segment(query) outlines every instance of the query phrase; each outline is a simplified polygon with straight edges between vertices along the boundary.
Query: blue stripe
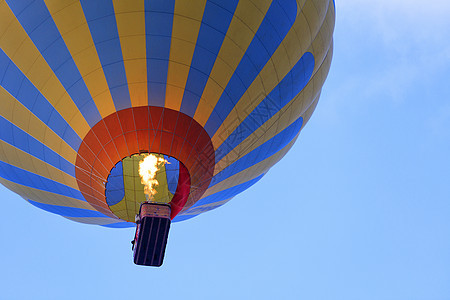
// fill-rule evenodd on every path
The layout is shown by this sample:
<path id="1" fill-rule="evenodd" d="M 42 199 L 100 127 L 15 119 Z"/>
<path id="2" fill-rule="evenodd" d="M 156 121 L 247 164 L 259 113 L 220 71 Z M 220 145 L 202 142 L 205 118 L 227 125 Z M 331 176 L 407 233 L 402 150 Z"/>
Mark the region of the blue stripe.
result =
<path id="1" fill-rule="evenodd" d="M 9 65 L 11 60 L 6 55 L 3 50 L 3 49 L 0 48 L 1 53 L 0 58 L 0 81 L 3 81 L 4 76 L 5 78 L 6 71 Z"/>
<path id="2" fill-rule="evenodd" d="M 70 146 L 76 151 L 77 151 L 82 141 L 81 139 L 72 128 L 39 91 L 20 70 L 9 58 L 1 48 L 0 51 L 0 85 L 44 123 Z"/>
<path id="3" fill-rule="evenodd" d="M 31 39 L 51 68 L 90 126 L 94 126 L 101 118 L 100 114 L 92 98 L 72 57 L 59 32 L 43 0 L 24 0 L 20 1 L 12 0 L 6 0 L 9 6 Z"/>
<path id="4" fill-rule="evenodd" d="M 195 217 L 199 215 L 200 214 L 196 214 L 194 215 L 178 215 L 171 221 L 174 222 L 179 222 L 187 220 Z"/>
<path id="5" fill-rule="evenodd" d="M 311 78 L 315 63 L 314 57 L 310 52 L 306 52 L 291 70 L 269 94 L 244 120 L 227 138 L 216 151 L 216 162 L 220 161 L 226 155 L 254 132 L 292 100 L 307 84 Z"/>
<path id="6" fill-rule="evenodd" d="M 12 182 L 25 186 L 61 195 L 84 201 L 86 201 L 82 195 L 80 191 L 77 190 L 60 183 L 56 182 L 52 180 L 14 166 L 1 161 L 0 162 L 0 177 Z"/>
<path id="7" fill-rule="evenodd" d="M 75 166 L 42 143 L 1 116 L 0 117 L 0 140 L 1 140 L 33 156 L 72 176 L 75 177 Z"/>
<path id="8" fill-rule="evenodd" d="M 292 26 L 296 16 L 297 10 L 297 5 L 295 0 L 274 0 L 271 4 L 267 13 L 253 39 L 218 101 L 205 126 L 205 130 L 212 137 L 233 108 L 270 59 Z"/>
<path id="9" fill-rule="evenodd" d="M 168 185 L 168 189 L 170 193 L 175 194 L 178 185 L 179 173 L 179 169 L 180 169 L 178 160 L 170 156 L 164 155 L 164 158 L 169 162 L 165 164 L 165 166 L 166 176 Z"/>
<path id="10" fill-rule="evenodd" d="M 115 165 L 115 166 L 111 171 L 107 179 L 107 182 L 105 187 L 106 201 L 109 206 L 114 205 L 122 201 L 125 195 L 125 191 L 123 173 L 123 165 L 121 161 Z"/>
<path id="11" fill-rule="evenodd" d="M 28 199 L 29 203 L 30 203 L 38 208 L 56 214 L 66 217 L 84 217 L 82 218 L 91 217 L 102 217 L 107 218 L 111 218 L 97 211 L 95 211 L 79 208 L 63 206 L 54 205 L 37 202 Z"/>
<path id="12" fill-rule="evenodd" d="M 123 59 L 122 52 L 112 0 L 82 0 L 81 3 L 96 49 L 114 102 L 116 110 L 121 110 L 131 107 L 131 102 Z"/>
<path id="13" fill-rule="evenodd" d="M 184 93 L 180 111 L 192 117 L 193 117 L 206 84 L 221 47 L 231 21 L 238 2 L 237 0 L 227 1 L 227 10 L 210 0 L 206 4 L 205 9 L 196 44 Z"/>
<path id="14" fill-rule="evenodd" d="M 165 103 L 165 96 L 168 70 L 168 66 L 170 54 L 171 38 L 175 0 L 145 0 L 145 20 L 146 40 L 148 95 L 148 104 L 154 106 L 164 107 Z"/>
<path id="15" fill-rule="evenodd" d="M 133 223 L 129 222 L 120 222 L 118 223 L 109 224 L 103 225 L 99 225 L 101 226 L 111 228 L 128 228 L 135 227 L 137 226 Z"/>
<path id="16" fill-rule="evenodd" d="M 292 141 L 301 129 L 303 121 L 302 116 L 293 123 L 278 134 L 274 137 L 263 144 L 246 155 L 240 158 L 236 161 L 220 172 L 213 177 L 210 186 L 213 186 L 226 179 L 256 164 L 273 155 L 283 148 L 291 141 Z"/>
<path id="17" fill-rule="evenodd" d="M 185 212 L 189 213 L 193 208 L 204 205 L 222 201 L 233 197 L 247 189 L 253 185 L 261 179 L 264 175 L 265 174 L 262 174 L 257 177 L 253 179 L 248 181 L 229 188 L 225 190 L 216 193 L 199 200 L 199 201 L 194 204 L 190 209 Z"/>

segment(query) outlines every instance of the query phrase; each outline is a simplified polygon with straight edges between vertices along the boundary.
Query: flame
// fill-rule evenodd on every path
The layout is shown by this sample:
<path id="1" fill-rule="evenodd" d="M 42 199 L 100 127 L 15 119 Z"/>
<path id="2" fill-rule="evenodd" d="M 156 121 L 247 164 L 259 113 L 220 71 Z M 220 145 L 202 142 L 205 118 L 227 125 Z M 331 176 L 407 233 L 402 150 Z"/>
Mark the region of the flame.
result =
<path id="1" fill-rule="evenodd" d="M 158 181 L 156 179 L 156 174 L 162 164 L 167 162 L 163 157 L 159 157 L 153 154 L 149 154 L 149 155 L 139 162 L 139 173 L 141 178 L 141 182 L 144 186 L 144 192 L 148 197 L 148 201 L 152 200 L 154 196 L 157 192 L 155 187 L 159 185 Z"/>

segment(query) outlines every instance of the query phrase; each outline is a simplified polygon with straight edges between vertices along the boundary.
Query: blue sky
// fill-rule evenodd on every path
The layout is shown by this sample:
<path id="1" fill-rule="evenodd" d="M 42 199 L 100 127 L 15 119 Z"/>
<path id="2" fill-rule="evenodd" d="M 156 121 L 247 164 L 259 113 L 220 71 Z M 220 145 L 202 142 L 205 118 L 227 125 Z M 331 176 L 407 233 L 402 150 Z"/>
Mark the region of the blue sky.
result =
<path id="1" fill-rule="evenodd" d="M 343 299 L 450 300 L 450 92 L 450 1 L 389 0 L 369 1 L 337 1 L 334 59 L 318 107 L 293 148 L 261 181 L 221 208 L 185 222 L 173 224 L 163 268 L 144 268 L 133 265 L 130 244 L 134 229 L 117 230 L 75 223 L 37 209 L 4 188 L 0 187 L 3 212 L 0 224 L 0 277 L 0 299 L 117 299 L 147 295 L 152 298 L 183 299 Z"/>

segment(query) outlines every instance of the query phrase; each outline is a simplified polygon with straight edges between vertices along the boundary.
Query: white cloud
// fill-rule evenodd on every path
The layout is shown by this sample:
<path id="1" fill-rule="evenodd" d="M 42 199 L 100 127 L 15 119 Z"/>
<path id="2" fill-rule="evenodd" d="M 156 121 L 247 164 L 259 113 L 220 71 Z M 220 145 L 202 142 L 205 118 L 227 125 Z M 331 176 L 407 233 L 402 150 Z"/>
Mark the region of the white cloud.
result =
<path id="1" fill-rule="evenodd" d="M 447 81 L 450 73 L 450 1 L 384 0 L 373 1 L 351 0 L 336 0 L 337 14 L 335 37 L 335 51 L 331 70 L 330 80 L 326 82 L 321 106 L 322 117 L 332 123 L 339 122 L 341 117 L 351 111 L 370 110 L 375 102 L 384 102 L 388 106 L 410 105 L 411 101 L 410 97 L 416 94 L 427 94 L 426 89 L 435 90 L 440 88 L 438 82 Z M 448 99 L 423 99 L 427 101 L 448 101 Z M 440 124 L 444 124 L 442 120 L 449 116 L 445 114 L 440 117 Z M 439 113 L 437 108 L 435 114 Z"/>
<path id="2" fill-rule="evenodd" d="M 406 38 L 411 42 L 446 42 L 441 39 L 447 40 L 450 32 L 450 1 L 430 0 L 432 1 L 414 0 L 410 1 L 406 0 L 379 0 L 375 1 L 347 0 L 337 1 L 337 10 L 338 22 L 340 17 L 345 18 L 344 22 L 360 26 L 364 24 L 371 25 L 367 28 L 372 31 L 381 34 L 385 42 L 395 42 Z"/>

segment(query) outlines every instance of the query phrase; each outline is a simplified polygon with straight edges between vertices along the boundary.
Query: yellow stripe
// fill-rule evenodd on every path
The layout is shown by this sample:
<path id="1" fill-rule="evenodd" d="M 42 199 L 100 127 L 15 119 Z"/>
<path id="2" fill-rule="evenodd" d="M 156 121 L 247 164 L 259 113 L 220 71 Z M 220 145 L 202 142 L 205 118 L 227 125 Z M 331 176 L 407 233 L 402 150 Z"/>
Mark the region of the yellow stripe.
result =
<path id="1" fill-rule="evenodd" d="M 309 30 L 309 28 L 317 28 L 327 32 L 327 26 L 321 26 L 324 20 L 318 18 L 318 13 L 315 6 L 309 1 L 303 8 L 301 12 L 301 16 L 308 16 L 307 20 L 306 18 L 298 17 L 278 48 L 274 53 L 269 61 L 264 67 L 256 79 L 250 86 L 221 125 L 213 137 L 212 142 L 216 150 L 223 142 L 229 132 L 233 132 L 240 123 L 236 120 L 244 120 L 279 83 L 289 72 L 308 50 L 312 51 L 316 62 L 313 75 L 316 71 L 326 53 L 327 49 L 326 44 L 316 48 L 324 51 L 319 52 L 309 49 L 312 43 L 307 34 L 299 36 L 297 30 Z M 327 11 L 325 4 L 323 11 Z"/>
<path id="2" fill-rule="evenodd" d="M 301 12 L 302 8 L 307 0 L 296 0 L 297 2 L 297 17 Z M 334 0 L 330 0 L 332 1 Z"/>
<path id="3" fill-rule="evenodd" d="M 133 1 L 113 0 L 114 7 L 121 46 L 128 85 L 131 101 L 133 107 L 148 105 L 147 80 L 146 40 L 145 29 L 145 12 L 144 1 Z"/>
<path id="4" fill-rule="evenodd" d="M 12 191 L 16 193 L 22 197 L 26 199 L 31 199 L 34 201 L 46 204 L 62 206 L 77 208 L 85 209 L 93 211 L 96 211 L 88 202 L 68 197 L 37 189 L 21 185 L 7 180 L 0 177 L 0 183 Z"/>
<path id="5" fill-rule="evenodd" d="M 63 157 L 72 164 L 75 164 L 77 154 L 75 150 L 73 149 L 44 123 L 33 114 L 22 104 L 12 96 L 2 87 L 0 87 L 0 115 L 51 149 Z"/>
<path id="6" fill-rule="evenodd" d="M 92 217 L 67 217 L 63 216 L 63 217 L 72 221 L 73 221 L 85 224 L 96 225 L 107 225 L 111 224 L 118 223 L 118 220 L 113 218 Z"/>
<path id="7" fill-rule="evenodd" d="M 166 170 L 166 168 L 164 164 L 162 164 L 156 176 L 156 180 L 158 181 L 159 185 L 155 187 L 155 188 L 157 192 L 154 198 L 154 202 L 159 203 L 168 203 L 172 200 L 173 196 L 174 195 L 169 192 L 168 186 Z M 164 158 L 162 154 L 161 156 L 163 158 Z"/>
<path id="8" fill-rule="evenodd" d="M 79 1 L 69 0 L 44 0 L 62 37 L 85 83 L 102 117 L 103 118 L 116 111 L 99 58 L 83 12 L 82 7 Z"/>
<path id="9" fill-rule="evenodd" d="M 218 162 L 215 167 L 214 175 L 220 172 L 239 158 L 247 154 L 272 138 L 292 124 L 295 121 L 310 107 L 313 102 L 317 100 L 329 69 L 331 61 L 331 51 L 323 64 L 320 64 L 321 67 L 304 89 L 287 104 L 282 108 L 271 118 L 262 125 Z M 306 120 L 303 120 L 303 125 L 306 124 Z"/>
<path id="10" fill-rule="evenodd" d="M 144 187 L 140 180 L 139 171 L 139 161 L 146 156 L 144 155 L 137 155 L 126 158 L 122 161 L 123 167 L 123 174 L 125 195 L 124 199 L 120 202 L 125 202 L 127 217 L 123 220 L 134 220 L 134 216 L 139 212 L 140 203 L 145 202 L 146 200 L 144 192 Z M 114 214 L 119 217 L 114 210 L 110 207 Z M 120 208 L 119 206 L 115 208 Z"/>
<path id="11" fill-rule="evenodd" d="M 272 0 L 260 0 L 258 1 L 239 1 L 239 2 L 225 38 L 222 45 L 206 85 L 194 116 L 195 120 L 204 126 L 235 70 L 252 40 L 255 34 L 266 14 Z"/>
<path id="12" fill-rule="evenodd" d="M 198 1 L 176 1 L 175 5 L 173 23 L 171 45 L 167 79 L 165 107 L 176 110 L 180 109 L 186 83 L 199 31 L 204 10 L 206 4 L 206 0 Z"/>
<path id="13" fill-rule="evenodd" d="M 109 206 L 110 210 L 114 213 L 114 215 L 123 220 L 128 220 L 130 217 L 130 215 L 127 208 L 130 205 L 126 205 L 128 204 L 124 197 L 121 201 L 114 205 Z M 136 211 L 139 211 L 135 209 L 133 209 Z"/>
<path id="14" fill-rule="evenodd" d="M 306 126 L 307 123 L 311 117 L 317 105 L 320 98 L 321 92 L 322 91 L 320 91 L 314 102 L 310 105 L 306 112 L 302 115 L 303 121 L 303 122 L 301 130 L 303 130 L 304 126 Z"/>
<path id="15" fill-rule="evenodd" d="M 333 36 L 334 25 L 335 21 L 334 8 L 333 4 L 331 3 L 326 12 L 325 11 L 326 15 L 324 17 L 324 13 L 322 10 L 320 16 L 317 16 L 318 20 L 314 19 L 315 22 L 321 22 L 322 26 L 314 31 L 312 34 L 312 41 L 310 46 L 307 51 L 313 53 L 316 60 L 316 64 L 314 72 L 320 67 L 320 65 L 327 55 L 332 44 Z M 310 17 L 307 22 L 313 22 Z"/>
<path id="16" fill-rule="evenodd" d="M 214 207 L 217 207 L 223 205 L 232 199 L 233 198 L 228 198 L 228 199 L 216 202 L 203 205 L 199 206 L 194 207 L 196 208 L 188 209 L 188 212 L 180 213 L 179 216 L 183 216 L 196 215 L 209 211 Z"/>
<path id="17" fill-rule="evenodd" d="M 34 85 L 69 124 L 82 139 L 90 129 L 90 127 L 49 66 L 15 17 L 13 13 L 3 0 L 0 3 L 0 18 L 5 24 L 9 24 L 0 36 L 0 47 L 13 61 Z"/>
<path id="18" fill-rule="evenodd" d="M 0 161 L 5 161 L 12 165 L 30 172 L 43 177 L 48 178 L 54 181 L 65 185 L 70 187 L 74 189 L 79 189 L 75 178 L 68 174 L 29 154 L 5 142 L 0 140 Z"/>

